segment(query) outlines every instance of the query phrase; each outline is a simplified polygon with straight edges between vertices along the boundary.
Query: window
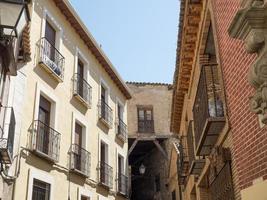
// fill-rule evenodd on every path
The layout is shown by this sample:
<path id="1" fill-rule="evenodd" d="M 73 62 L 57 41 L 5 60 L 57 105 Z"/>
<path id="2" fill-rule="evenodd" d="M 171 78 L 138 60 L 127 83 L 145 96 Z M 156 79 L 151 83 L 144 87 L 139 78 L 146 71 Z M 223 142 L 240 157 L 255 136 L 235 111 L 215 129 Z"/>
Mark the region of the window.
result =
<path id="1" fill-rule="evenodd" d="M 172 200 L 176 200 L 176 191 L 174 189 L 172 192 Z"/>
<path id="2" fill-rule="evenodd" d="M 74 158 L 74 165 L 75 169 L 80 170 L 81 170 L 81 161 L 82 163 L 81 153 L 82 141 L 82 137 L 83 127 L 79 124 L 76 122 L 75 125 L 75 136 L 74 138 L 75 142 L 74 140 L 75 145 L 73 154 Z"/>
<path id="3" fill-rule="evenodd" d="M 59 49 L 61 42 L 61 37 L 62 33 L 61 29 L 55 21 L 50 17 L 46 14 L 44 17 L 43 25 L 44 23 L 44 25 L 42 33 L 42 37 L 39 42 L 38 44 L 39 52 L 39 56 L 38 61 L 40 65 L 54 77 L 59 81 L 62 82 L 63 80 L 63 76 L 65 59 L 63 55 L 61 54 Z"/>
<path id="4" fill-rule="evenodd" d="M 50 120 L 51 106 L 51 102 L 42 96 L 40 96 L 39 108 L 38 121 L 39 121 L 38 126 L 39 132 L 38 130 L 37 139 L 37 148 L 42 152 L 48 155 L 49 153 L 49 145 L 51 136 L 50 133 Z"/>
<path id="5" fill-rule="evenodd" d="M 138 110 L 138 132 L 143 133 L 150 133 L 154 132 L 154 127 L 153 114 L 153 110 L 152 108 L 144 107 L 139 107 Z"/>
<path id="6" fill-rule="evenodd" d="M 32 199 L 33 200 L 50 200 L 50 184 L 44 182 L 36 179 L 34 179 L 33 182 Z"/>
<path id="7" fill-rule="evenodd" d="M 47 21 L 46 20 L 45 33 L 45 37 L 48 42 L 49 45 L 48 52 L 47 56 L 51 59 L 49 60 L 55 61 L 55 53 L 56 37 L 56 31 L 51 24 Z"/>
<path id="8" fill-rule="evenodd" d="M 90 200 L 90 197 L 84 196 L 82 194 L 81 199 L 82 200 Z"/>
<path id="9" fill-rule="evenodd" d="M 77 85 L 78 85 L 77 91 L 78 89 L 78 94 L 82 97 L 84 97 L 84 88 L 83 90 L 84 84 L 83 85 L 84 77 L 84 66 L 83 62 L 79 59 L 78 60 L 77 73 L 78 77 L 78 81 Z"/>
<path id="10" fill-rule="evenodd" d="M 156 174 L 155 181 L 155 186 L 156 192 L 159 192 L 160 190 L 160 174 L 158 174 L 157 176 Z"/>
<path id="11" fill-rule="evenodd" d="M 108 181 L 108 173 L 107 169 L 108 157 L 108 148 L 107 144 L 106 144 L 103 142 L 101 142 L 100 157 L 101 172 L 100 173 L 101 182 L 103 183 L 107 183 Z"/>
<path id="12" fill-rule="evenodd" d="M 120 155 L 118 155 L 118 174 L 124 174 L 124 158 Z"/>

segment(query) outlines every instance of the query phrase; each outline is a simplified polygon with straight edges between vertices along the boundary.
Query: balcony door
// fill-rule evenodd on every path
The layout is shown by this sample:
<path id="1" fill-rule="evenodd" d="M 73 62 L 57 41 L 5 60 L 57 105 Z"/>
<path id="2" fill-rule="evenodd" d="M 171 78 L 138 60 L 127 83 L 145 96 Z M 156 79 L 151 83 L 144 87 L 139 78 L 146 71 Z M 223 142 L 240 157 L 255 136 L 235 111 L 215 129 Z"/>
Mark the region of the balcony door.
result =
<path id="1" fill-rule="evenodd" d="M 55 61 L 55 52 L 56 36 L 56 31 L 51 24 L 47 21 L 46 20 L 45 33 L 45 37 L 48 42 L 49 42 L 45 48 L 45 50 L 48 52 L 44 53 L 51 59 L 49 60 Z"/>
<path id="2" fill-rule="evenodd" d="M 107 119 L 107 114 L 106 105 L 107 101 L 106 92 L 107 92 L 105 87 L 102 85 L 101 86 L 101 117 L 105 119 L 106 121 Z"/>
<path id="3" fill-rule="evenodd" d="M 125 192 L 125 188 L 126 189 L 125 187 L 126 185 L 125 180 L 126 182 L 124 175 L 124 158 L 120 155 L 118 155 L 118 183 L 119 191 L 124 192 Z"/>
<path id="4" fill-rule="evenodd" d="M 42 96 L 40 96 L 39 109 L 39 113 L 38 117 L 39 123 L 38 122 L 37 141 L 37 148 L 42 152 L 48 155 L 49 151 L 50 136 L 50 120 L 51 106 L 51 102 L 50 102 L 45 98 Z"/>
<path id="5" fill-rule="evenodd" d="M 100 157 L 101 172 L 100 174 L 101 182 L 107 184 L 108 184 L 108 168 L 107 164 L 108 160 L 107 151 L 107 145 L 105 143 L 101 142 Z"/>
<path id="6" fill-rule="evenodd" d="M 74 155 L 75 169 L 80 170 L 81 170 L 81 155 L 82 139 L 82 132 L 83 128 L 80 124 L 76 123 L 75 124 L 75 142 L 74 140 L 75 144 Z"/>
<path id="7" fill-rule="evenodd" d="M 78 84 L 78 89 L 77 87 L 78 93 L 79 95 L 84 98 L 84 91 L 83 87 L 84 73 L 84 65 L 80 59 L 78 61 L 78 66 L 77 70 L 78 78 L 77 82 Z"/>

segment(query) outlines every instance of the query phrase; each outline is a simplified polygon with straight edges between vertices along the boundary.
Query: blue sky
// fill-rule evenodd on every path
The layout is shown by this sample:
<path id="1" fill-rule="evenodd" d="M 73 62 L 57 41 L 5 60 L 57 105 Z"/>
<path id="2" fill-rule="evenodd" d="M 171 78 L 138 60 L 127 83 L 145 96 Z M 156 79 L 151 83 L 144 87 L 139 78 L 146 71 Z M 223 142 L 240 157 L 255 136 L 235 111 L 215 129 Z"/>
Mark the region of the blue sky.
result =
<path id="1" fill-rule="evenodd" d="M 104 51 L 114 65 L 125 81 L 160 82 L 172 83 L 173 73 L 175 68 L 176 50 L 177 34 L 178 30 L 179 0 L 70 0 L 75 9 L 90 31 L 99 44 L 101 44 Z"/>

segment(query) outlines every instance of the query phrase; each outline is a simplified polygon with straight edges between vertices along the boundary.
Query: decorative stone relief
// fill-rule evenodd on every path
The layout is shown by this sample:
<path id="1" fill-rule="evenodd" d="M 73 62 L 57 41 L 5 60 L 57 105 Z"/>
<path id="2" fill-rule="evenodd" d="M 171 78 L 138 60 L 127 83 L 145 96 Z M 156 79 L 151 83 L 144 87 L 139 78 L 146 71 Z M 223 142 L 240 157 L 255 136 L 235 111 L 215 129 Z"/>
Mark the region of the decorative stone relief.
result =
<path id="1" fill-rule="evenodd" d="M 245 42 L 246 49 L 248 53 L 257 53 L 258 56 L 256 60 L 249 70 L 248 79 L 250 83 L 256 90 L 254 95 L 250 99 L 251 109 L 254 113 L 262 115 L 262 123 L 267 124 L 267 47 L 266 43 L 267 39 L 267 0 L 247 0 L 242 2 L 242 7 L 237 13 L 229 29 L 229 33 L 231 37 L 239 39 Z"/>

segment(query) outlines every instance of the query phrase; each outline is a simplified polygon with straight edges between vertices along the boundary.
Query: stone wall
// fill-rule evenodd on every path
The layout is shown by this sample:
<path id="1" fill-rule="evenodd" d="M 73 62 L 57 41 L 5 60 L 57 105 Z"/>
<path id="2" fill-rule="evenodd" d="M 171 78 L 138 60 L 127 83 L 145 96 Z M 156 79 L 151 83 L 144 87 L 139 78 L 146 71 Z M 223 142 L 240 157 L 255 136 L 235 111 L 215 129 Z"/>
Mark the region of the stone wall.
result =
<path id="1" fill-rule="evenodd" d="M 129 87 L 133 94 L 133 98 L 128 102 L 128 129 L 129 135 L 133 135 L 138 132 L 137 119 L 138 121 L 137 112 L 137 105 L 149 106 L 153 106 L 153 112 L 154 122 L 155 134 L 162 135 L 170 135 L 170 119 L 171 111 L 172 91 L 171 86 L 167 84 L 157 84 L 135 83 L 127 83 L 128 87 Z"/>

